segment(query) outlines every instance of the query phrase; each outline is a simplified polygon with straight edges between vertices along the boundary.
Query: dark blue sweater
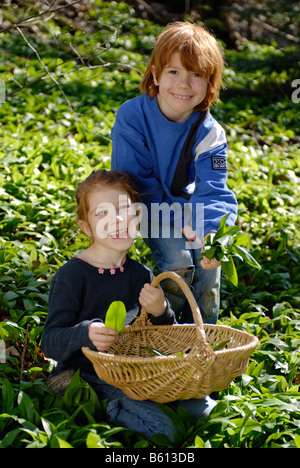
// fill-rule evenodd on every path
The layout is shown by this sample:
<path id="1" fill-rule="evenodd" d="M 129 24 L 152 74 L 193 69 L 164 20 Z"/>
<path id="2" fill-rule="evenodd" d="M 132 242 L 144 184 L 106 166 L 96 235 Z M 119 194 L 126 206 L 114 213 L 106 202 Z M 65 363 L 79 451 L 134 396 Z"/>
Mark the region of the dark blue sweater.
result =
<path id="1" fill-rule="evenodd" d="M 81 347 L 86 346 L 95 349 L 88 335 L 89 324 L 94 321 L 105 321 L 106 311 L 112 302 L 118 300 L 124 302 L 127 312 L 125 324 L 130 324 L 140 312 L 140 305 L 138 299 L 140 291 L 145 283 L 151 283 L 153 276 L 151 270 L 128 257 L 123 266 L 123 271 L 117 268 L 113 274 L 107 269 L 100 271 L 95 267 L 78 258 L 74 257 L 58 270 L 54 276 L 50 288 L 48 313 L 42 337 L 42 348 L 46 355 L 58 362 L 55 373 L 66 369 L 76 369 L 80 368 L 86 372 L 94 372 L 91 363 L 82 353 Z M 176 322 L 175 315 L 168 305 L 166 310 L 160 317 L 148 316 L 153 324 L 172 324 Z"/>

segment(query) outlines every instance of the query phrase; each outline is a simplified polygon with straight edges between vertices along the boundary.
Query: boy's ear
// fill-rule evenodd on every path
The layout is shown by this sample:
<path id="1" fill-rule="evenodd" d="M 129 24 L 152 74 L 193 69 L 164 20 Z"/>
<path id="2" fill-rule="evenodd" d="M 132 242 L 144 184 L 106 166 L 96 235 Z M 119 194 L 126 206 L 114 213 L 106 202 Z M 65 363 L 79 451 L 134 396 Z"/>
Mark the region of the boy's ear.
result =
<path id="1" fill-rule="evenodd" d="M 151 67 L 151 72 L 153 76 L 153 80 L 155 85 L 158 86 L 159 86 L 159 83 L 156 76 L 155 70 L 155 66 L 154 63 Z"/>
<path id="2" fill-rule="evenodd" d="M 87 222 L 83 220 L 78 220 L 78 224 L 81 229 L 84 233 L 86 235 L 89 237 L 92 237 L 92 233 L 90 228 L 88 222 Z"/>

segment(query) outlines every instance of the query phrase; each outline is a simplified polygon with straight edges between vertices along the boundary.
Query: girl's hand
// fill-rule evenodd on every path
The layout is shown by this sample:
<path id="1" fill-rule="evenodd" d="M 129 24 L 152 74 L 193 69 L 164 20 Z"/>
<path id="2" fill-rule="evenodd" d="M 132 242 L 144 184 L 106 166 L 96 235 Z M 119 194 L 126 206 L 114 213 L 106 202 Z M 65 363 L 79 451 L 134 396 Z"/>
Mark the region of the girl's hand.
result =
<path id="1" fill-rule="evenodd" d="M 103 352 L 105 351 L 114 343 L 118 336 L 118 331 L 105 327 L 104 323 L 96 322 L 92 322 L 89 327 L 89 337 L 96 349 Z"/>
<path id="2" fill-rule="evenodd" d="M 139 300 L 140 304 L 145 309 L 147 313 L 157 317 L 161 315 L 166 309 L 167 305 L 164 295 L 163 291 L 159 286 L 158 288 L 154 287 L 149 284 L 145 284 L 140 293 Z"/>

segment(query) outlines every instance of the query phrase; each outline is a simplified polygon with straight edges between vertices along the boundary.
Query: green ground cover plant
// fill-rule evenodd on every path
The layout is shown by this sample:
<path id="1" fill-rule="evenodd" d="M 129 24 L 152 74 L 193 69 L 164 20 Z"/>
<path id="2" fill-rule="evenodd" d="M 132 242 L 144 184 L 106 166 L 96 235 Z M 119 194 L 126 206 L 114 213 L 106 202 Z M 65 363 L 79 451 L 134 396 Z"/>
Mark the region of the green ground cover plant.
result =
<path id="1" fill-rule="evenodd" d="M 105 401 L 99 401 L 91 387 L 76 374 L 64 397 L 55 396 L 45 383 L 53 364 L 40 350 L 40 341 L 47 310 L 47 301 L 51 277 L 63 263 L 86 246 L 86 240 L 76 225 L 74 192 L 78 183 L 95 169 L 110 167 L 110 133 L 117 109 L 126 100 L 139 94 L 140 79 L 161 26 L 135 17 L 127 4 L 93 0 L 84 11 L 85 23 L 70 28 L 68 20 L 58 14 L 36 18 L 22 27 L 0 32 L 0 78 L 5 84 L 6 98 L 0 108 L 0 339 L 5 343 L 8 355 L 0 364 L 0 447 L 102 448 L 145 447 L 218 448 L 300 448 L 300 294 L 299 208 L 300 204 L 300 155 L 298 129 L 299 104 L 292 101 L 292 82 L 297 78 L 299 57 L 294 47 L 280 48 L 275 44 L 246 42 L 237 50 L 230 50 L 222 43 L 227 64 L 224 77 L 227 88 L 212 112 L 226 130 L 229 142 L 229 184 L 239 200 L 238 226 L 251 240 L 251 253 L 262 269 L 252 268 L 236 259 L 238 287 L 223 277 L 219 323 L 246 331 L 258 337 L 260 344 L 251 357 L 247 371 L 217 396 L 218 403 L 208 419 L 200 422 L 183 410 L 169 413 L 178 428 L 174 444 L 159 435 L 146 439 L 142 434 L 108 423 L 105 419 Z M 32 2 L 31 9 L 1 7 L 1 15 L 13 24 L 39 12 L 39 3 Z M 139 237 L 131 248 L 131 255 L 155 270 L 150 251 Z"/>

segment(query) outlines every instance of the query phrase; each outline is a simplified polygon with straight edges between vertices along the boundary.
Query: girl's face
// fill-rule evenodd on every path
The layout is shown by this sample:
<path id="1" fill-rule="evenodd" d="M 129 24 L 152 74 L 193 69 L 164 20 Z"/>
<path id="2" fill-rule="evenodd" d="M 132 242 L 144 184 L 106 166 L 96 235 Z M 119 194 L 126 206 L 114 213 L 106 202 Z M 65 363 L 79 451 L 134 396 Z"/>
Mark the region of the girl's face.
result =
<path id="1" fill-rule="evenodd" d="M 191 114 L 196 106 L 204 100 L 207 90 L 207 81 L 201 75 L 196 72 L 186 70 L 181 63 L 180 57 L 180 53 L 174 53 L 169 62 L 164 68 L 158 80 L 155 73 L 155 65 L 151 66 L 155 85 L 160 87 L 157 96 L 157 100 L 161 111 L 167 119 L 176 122 L 184 122 Z"/>
<path id="2" fill-rule="evenodd" d="M 123 190 L 106 186 L 106 187 L 95 189 L 88 194 L 88 208 L 87 221 L 79 221 L 79 225 L 86 235 L 92 238 L 93 242 L 104 248 L 121 251 L 127 251 L 130 247 L 137 233 L 138 226 L 140 219 L 137 214 L 127 192 Z"/>

